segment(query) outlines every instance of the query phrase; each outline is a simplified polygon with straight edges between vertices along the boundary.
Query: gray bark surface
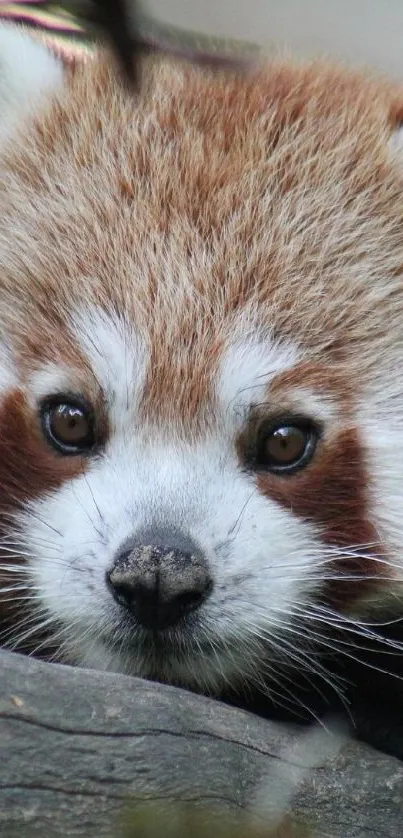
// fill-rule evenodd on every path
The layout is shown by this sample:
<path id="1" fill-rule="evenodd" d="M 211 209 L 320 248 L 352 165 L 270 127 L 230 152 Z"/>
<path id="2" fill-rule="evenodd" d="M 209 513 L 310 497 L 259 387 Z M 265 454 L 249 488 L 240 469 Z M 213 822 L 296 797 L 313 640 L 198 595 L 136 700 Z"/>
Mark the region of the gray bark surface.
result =
<path id="1" fill-rule="evenodd" d="M 284 793 L 290 811 L 315 827 L 315 836 L 322 838 L 401 838 L 403 831 L 403 764 L 362 744 L 346 740 L 331 754 L 316 748 L 316 765 L 303 772 L 299 766 L 312 766 L 312 743 L 305 746 L 298 728 L 272 722 L 179 689 L 125 676 L 53 665 L 0 650 L 0 834 L 6 838 L 38 838 L 42 836 L 73 836 L 77 838 L 120 838 L 120 824 L 128 802 L 149 799 L 164 805 L 184 800 L 209 809 L 216 808 L 241 815 L 256 809 L 256 798 L 264 802 L 266 818 Z M 286 789 L 293 785 L 291 801 Z"/>

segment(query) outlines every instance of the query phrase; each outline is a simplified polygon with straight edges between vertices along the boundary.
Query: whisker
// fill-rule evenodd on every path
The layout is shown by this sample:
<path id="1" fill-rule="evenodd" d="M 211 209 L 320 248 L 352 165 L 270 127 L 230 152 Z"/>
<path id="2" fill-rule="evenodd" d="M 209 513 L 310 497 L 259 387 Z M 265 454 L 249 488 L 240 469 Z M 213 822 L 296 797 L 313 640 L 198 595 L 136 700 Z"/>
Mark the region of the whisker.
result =
<path id="1" fill-rule="evenodd" d="M 104 526 L 106 522 L 104 517 L 95 498 L 95 496 L 89 481 L 88 475 L 84 472 L 84 478 L 90 493 L 95 508 L 99 517 L 100 521 Z M 103 542 L 104 540 L 103 534 L 94 526 L 95 529 Z"/>
<path id="2" fill-rule="evenodd" d="M 5 634 L 4 637 L 11 639 L 6 639 L 5 646 L 11 650 L 14 650 L 36 635 L 38 632 L 42 631 L 49 626 L 55 623 L 55 618 L 47 616 L 42 622 L 38 622 L 38 618 L 36 614 L 35 616 L 23 623 L 23 625 L 29 625 L 33 623 L 28 630 L 23 631 L 16 635 L 12 631 Z M 20 624 L 17 628 L 22 628 Z M 1 635 L 2 641 L 3 643 L 3 635 Z"/>
<path id="3" fill-rule="evenodd" d="M 240 512 L 233 525 L 229 529 L 227 534 L 228 536 L 232 535 L 234 539 L 237 535 L 245 512 L 250 502 L 254 495 L 254 491 L 252 491 L 250 495 L 242 507 Z M 238 526 L 238 529 L 235 533 L 235 531 Z"/>

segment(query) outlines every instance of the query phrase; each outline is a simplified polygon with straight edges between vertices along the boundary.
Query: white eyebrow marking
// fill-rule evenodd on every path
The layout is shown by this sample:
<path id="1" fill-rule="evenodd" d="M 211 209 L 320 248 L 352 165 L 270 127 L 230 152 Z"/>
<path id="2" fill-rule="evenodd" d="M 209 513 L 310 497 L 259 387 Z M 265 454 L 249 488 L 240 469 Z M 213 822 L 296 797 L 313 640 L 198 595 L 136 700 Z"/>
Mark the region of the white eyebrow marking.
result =
<path id="1" fill-rule="evenodd" d="M 77 382 L 72 371 L 67 368 L 55 363 L 47 363 L 46 365 L 34 372 L 28 381 L 28 385 L 30 400 L 36 403 L 47 396 L 54 394 L 71 391 L 77 389 Z"/>
<path id="2" fill-rule="evenodd" d="M 267 337 L 251 335 L 244 338 L 239 338 L 229 344 L 222 358 L 217 391 L 222 405 L 225 409 L 232 404 L 237 407 L 243 408 L 262 400 L 267 392 L 267 387 L 275 376 L 291 368 L 300 360 L 301 354 L 295 345 L 290 343 L 274 341 Z"/>
<path id="3" fill-rule="evenodd" d="M 149 351 L 145 340 L 137 334 L 134 328 L 126 319 L 115 314 L 109 314 L 100 308 L 92 306 L 72 316 L 72 328 L 79 344 L 86 356 L 97 380 L 102 388 L 110 408 L 110 417 L 116 428 L 128 412 L 132 413 L 138 406 L 145 383 Z"/>

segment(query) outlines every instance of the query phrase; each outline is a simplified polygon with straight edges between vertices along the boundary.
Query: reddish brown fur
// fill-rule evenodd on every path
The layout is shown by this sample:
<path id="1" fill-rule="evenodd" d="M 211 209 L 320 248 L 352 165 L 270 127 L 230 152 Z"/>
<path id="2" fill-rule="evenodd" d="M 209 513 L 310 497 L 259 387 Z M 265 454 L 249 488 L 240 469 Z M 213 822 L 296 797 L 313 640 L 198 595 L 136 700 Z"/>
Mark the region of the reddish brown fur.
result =
<path id="1" fill-rule="evenodd" d="M 171 327 L 164 332 L 157 321 L 153 341 L 156 356 L 172 365 L 172 348 L 182 339 L 185 347 L 194 344 L 194 355 L 207 357 L 205 330 L 195 331 L 195 316 L 217 333 L 220 321 L 252 299 L 265 304 L 274 326 L 283 336 L 303 333 L 304 341 L 322 342 L 325 331 L 333 349 L 342 345 L 366 309 L 365 296 L 357 293 L 342 325 L 328 329 L 334 311 L 329 299 L 322 304 L 317 295 L 315 274 L 323 238 L 332 223 L 331 208 L 315 206 L 311 213 L 309 200 L 304 208 L 305 224 L 315 223 L 308 240 L 285 222 L 279 227 L 275 216 L 288 194 L 293 202 L 293 189 L 304 176 L 315 191 L 325 188 L 333 154 L 349 132 L 352 141 L 336 162 L 335 178 L 345 178 L 344 204 L 353 208 L 358 194 L 365 195 L 365 219 L 387 213 L 393 224 L 393 203 L 399 204 L 401 184 L 388 166 L 384 143 L 395 98 L 394 89 L 330 68 L 282 66 L 245 78 L 212 75 L 184 67 L 173 69 L 169 94 L 160 95 L 159 86 L 170 71 L 153 64 L 149 69 L 136 120 L 123 92 L 119 92 L 108 68 L 96 65 L 74 75 L 72 97 L 53 108 L 48 120 L 40 121 L 28 145 L 8 162 L 23 188 L 51 201 L 52 215 L 37 219 L 35 235 L 42 243 L 42 252 L 24 273 L 27 282 L 35 281 L 38 305 L 44 292 L 46 309 L 53 298 L 56 306 L 70 305 L 68 283 L 74 283 L 75 293 L 87 299 L 104 300 L 106 275 L 115 277 L 107 286 L 108 307 L 127 305 L 128 249 L 132 258 L 139 254 L 142 283 L 135 288 L 133 320 L 140 319 L 136 310 L 160 305 L 160 317 L 165 317 L 155 268 L 163 273 L 165 261 L 171 273 L 185 264 L 197 291 L 205 288 L 209 303 L 197 309 L 190 298 L 184 298 L 178 273 L 178 301 L 174 330 L 169 307 L 164 311 Z M 348 228 L 321 268 L 329 282 L 341 283 L 336 271 L 342 247 L 345 271 L 357 260 L 357 246 Z M 78 186 L 75 180 L 80 165 L 83 190 L 87 172 L 92 168 L 93 194 L 83 195 L 82 214 L 66 216 L 67 200 Z M 74 152 L 76 174 L 71 182 L 59 176 L 60 159 L 68 161 Z M 304 312 L 293 299 L 296 271 L 304 278 Z M 157 169 L 161 142 L 167 158 L 150 190 L 150 174 Z M 253 197 L 253 202 L 237 233 L 234 218 Z M 273 202 L 266 205 L 262 198 L 273 178 L 276 182 Z M 313 320 L 305 316 L 309 304 L 317 308 L 317 328 L 307 331 Z M 296 120 L 300 120 L 300 141 L 288 146 Z M 246 164 L 262 172 L 247 185 Z M 264 244 L 259 231 L 264 209 L 267 240 Z M 255 242 L 254 252 L 244 263 L 245 244 Z M 13 216 L 13 191 L 2 197 Z M 215 295 L 225 281 L 227 288 L 223 305 Z M 370 165 L 362 167 L 362 156 L 367 145 Z M 160 398 L 152 398 L 148 409 L 158 410 Z M 97 113 L 91 104 L 97 96 L 102 106 Z M 103 201 L 97 201 L 96 189 L 102 189 Z M 204 402 L 205 386 L 201 387 L 199 403 Z M 122 183 L 127 203 L 122 209 Z M 117 249 L 124 238 L 125 246 L 119 255 Z M 255 141 L 258 120 L 260 143 Z M 184 127 L 189 133 L 189 141 L 181 132 Z M 179 371 L 171 383 L 183 378 Z M 43 317 L 37 327 L 43 330 Z"/>
<path id="2" fill-rule="evenodd" d="M 3 515 L 28 501 L 40 497 L 47 492 L 57 489 L 65 482 L 82 473 L 86 467 L 86 459 L 79 457 L 67 457 L 57 454 L 45 440 L 40 425 L 38 414 L 29 407 L 23 393 L 17 390 L 8 394 L 1 404 L 0 416 L 0 507 Z"/>
<path id="3" fill-rule="evenodd" d="M 378 584 L 376 577 L 385 573 L 385 565 L 372 561 L 371 556 L 382 552 L 378 534 L 371 520 L 369 495 L 371 482 L 359 430 L 353 425 L 354 391 L 353 383 L 320 365 L 302 363 L 274 378 L 267 396 L 267 405 L 263 404 L 253 411 L 254 420 L 245 428 L 238 441 L 238 450 L 241 462 L 248 447 L 251 432 L 255 437 L 258 424 L 268 418 L 267 413 L 275 406 L 277 415 L 308 414 L 320 424 L 320 419 L 310 407 L 309 394 L 319 394 L 324 404 L 330 399 L 329 408 L 336 414 L 333 422 L 325 421 L 325 430 L 317 445 L 313 459 L 304 469 L 288 476 L 262 472 L 257 475 L 257 485 L 264 494 L 302 518 L 319 526 L 322 540 L 333 547 L 341 548 L 338 558 L 327 564 L 324 572 L 329 575 L 334 571 L 340 575 L 340 580 L 331 580 L 324 586 L 321 596 L 324 600 L 342 608 L 363 594 L 364 584 L 357 584 L 352 577 L 370 577 L 364 585 L 370 587 Z M 343 548 L 364 546 L 366 557 L 343 556 Z M 302 389 L 304 396 L 303 407 L 299 409 Z M 343 574 L 349 576 L 348 580 L 342 578 Z"/>
<path id="4" fill-rule="evenodd" d="M 41 497 L 47 492 L 57 489 L 73 477 L 83 473 L 86 467 L 86 460 L 80 457 L 70 458 L 56 455 L 44 440 L 37 415 L 28 405 L 23 393 L 17 390 L 8 394 L 1 404 L 0 417 L 0 537 L 5 535 L 14 529 L 9 519 L 10 513 L 14 513 L 26 502 Z M 23 626 L 31 610 L 29 602 L 25 600 L 30 591 L 25 574 L 10 573 L 0 569 L 0 610 L 1 640 L 5 642 L 7 630 L 21 622 Z M 9 557 L 7 549 L 2 562 L 25 565 L 25 558 Z M 37 646 L 41 640 L 46 640 L 45 634 L 36 632 L 29 642 Z M 21 585 L 21 592 L 13 595 L 8 591 L 9 586 Z M 46 650 L 49 655 L 49 643 L 46 641 Z M 24 643 L 19 648 L 24 648 Z"/>
<path id="5" fill-rule="evenodd" d="M 288 478 L 262 473 L 257 476 L 257 483 L 262 492 L 304 519 L 318 525 L 324 542 L 332 546 L 341 548 L 340 557 L 321 568 L 321 572 L 328 576 L 334 571 L 340 574 L 340 581 L 329 581 L 324 587 L 322 598 L 345 608 L 347 603 L 363 595 L 363 586 L 352 579 L 343 582 L 342 575 L 369 577 L 374 585 L 373 577 L 386 571 L 383 564 L 371 562 L 371 552 L 379 553 L 379 538 L 369 517 L 368 500 L 368 476 L 357 429 L 351 429 L 340 432 L 331 444 L 319 442 L 314 458 L 308 466 Z M 355 545 L 366 545 L 365 552 L 369 554 L 368 558 L 342 557 L 342 547 L 349 548 Z"/>
<path id="6" fill-rule="evenodd" d="M 205 72 L 170 62 L 145 61 L 143 91 L 136 104 L 118 86 L 112 70 L 102 61 L 72 74 L 69 91 L 9 150 L 2 165 L 0 233 L 5 242 L 0 288 L 4 325 L 27 369 L 55 356 L 72 360 L 66 321 L 72 309 L 92 303 L 124 315 L 150 343 L 151 355 L 140 418 L 177 425 L 188 437 L 203 433 L 214 416 L 214 379 L 222 353 L 234 331 L 234 321 L 250 308 L 260 325 L 303 348 L 307 363 L 273 388 L 272 399 L 294 384 L 323 390 L 323 378 L 345 417 L 353 417 L 363 393 L 377 378 L 390 379 L 396 360 L 396 332 L 402 327 L 403 293 L 400 275 L 403 262 L 403 175 L 386 146 L 403 100 L 402 89 L 324 65 L 275 64 L 245 78 Z M 262 492 L 321 527 L 325 542 L 341 547 L 379 541 L 370 519 L 366 459 L 355 423 L 347 422 L 319 445 L 317 455 L 306 470 L 286 479 L 262 474 L 257 481 Z M 15 493 L 19 502 L 59 485 L 83 467 L 82 461 L 58 459 L 42 442 L 20 395 L 12 394 L 0 438 L 5 447 L 0 484 L 7 504 Z M 357 589 L 340 583 L 344 602 Z M 381 271 L 385 285 L 382 300 L 376 296 Z M 21 450 L 24 454 L 24 478 L 21 482 Z M 334 586 L 328 593 L 333 600 L 339 596 Z M 358 568 L 367 573 L 368 562 Z"/>

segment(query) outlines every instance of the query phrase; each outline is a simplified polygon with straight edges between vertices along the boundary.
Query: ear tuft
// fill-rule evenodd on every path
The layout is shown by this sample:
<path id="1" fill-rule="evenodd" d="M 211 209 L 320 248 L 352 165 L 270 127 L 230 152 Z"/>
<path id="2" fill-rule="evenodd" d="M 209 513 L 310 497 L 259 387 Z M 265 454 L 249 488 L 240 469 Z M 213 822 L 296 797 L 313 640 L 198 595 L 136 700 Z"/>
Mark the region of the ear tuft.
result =
<path id="1" fill-rule="evenodd" d="M 16 128 L 23 117 L 36 109 L 49 93 L 61 87 L 63 80 L 63 69 L 61 64 L 45 45 L 36 40 L 24 28 L 1 22 L 0 27 L 0 145 L 4 144 Z"/>

